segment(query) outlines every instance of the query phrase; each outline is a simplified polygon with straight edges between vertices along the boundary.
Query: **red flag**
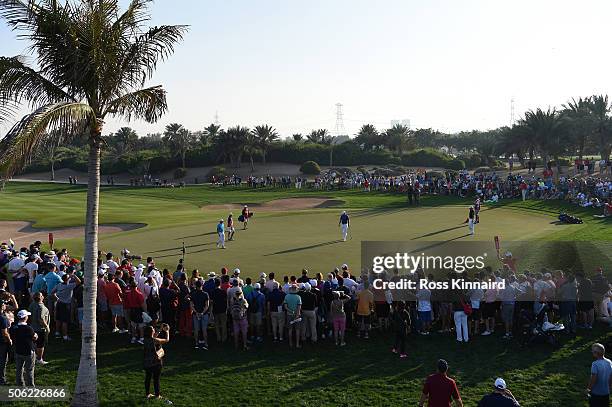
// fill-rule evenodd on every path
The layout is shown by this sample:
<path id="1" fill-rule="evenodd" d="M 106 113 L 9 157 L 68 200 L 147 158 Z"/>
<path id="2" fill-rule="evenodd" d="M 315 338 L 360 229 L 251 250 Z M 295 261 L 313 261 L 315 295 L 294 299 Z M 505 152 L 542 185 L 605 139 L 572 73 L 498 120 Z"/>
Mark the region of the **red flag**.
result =
<path id="1" fill-rule="evenodd" d="M 53 247 L 54 242 L 54 238 L 53 233 L 49 233 L 48 236 L 48 241 L 51 248 Z"/>
<path id="2" fill-rule="evenodd" d="M 494 239 L 496 249 L 499 254 L 500 248 L 499 236 L 495 236 Z"/>

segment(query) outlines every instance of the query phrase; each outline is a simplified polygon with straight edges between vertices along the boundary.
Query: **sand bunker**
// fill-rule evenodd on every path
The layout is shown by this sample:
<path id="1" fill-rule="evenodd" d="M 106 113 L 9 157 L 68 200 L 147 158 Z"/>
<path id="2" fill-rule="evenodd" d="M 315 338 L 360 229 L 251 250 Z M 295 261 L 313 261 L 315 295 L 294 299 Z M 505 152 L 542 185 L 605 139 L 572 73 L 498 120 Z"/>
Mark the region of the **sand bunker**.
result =
<path id="1" fill-rule="evenodd" d="M 10 237 L 16 244 L 16 246 L 26 246 L 37 240 L 44 242 L 48 242 L 48 234 L 53 232 L 55 242 L 61 239 L 78 238 L 84 236 L 84 227 L 51 228 L 47 229 L 32 227 L 33 222 L 17 221 L 0 221 L 0 242 L 7 242 Z M 137 229 L 147 225 L 138 223 L 136 224 L 121 224 L 99 225 L 99 233 L 114 233 Z"/>
<path id="2" fill-rule="evenodd" d="M 322 198 L 287 198 L 285 199 L 279 199 L 259 204 L 255 204 L 245 203 L 254 211 L 279 211 L 298 210 L 320 208 L 325 208 L 343 205 L 343 200 Z M 215 205 L 208 205 L 201 208 L 204 210 L 217 210 L 240 211 L 245 204 L 217 204 Z"/>

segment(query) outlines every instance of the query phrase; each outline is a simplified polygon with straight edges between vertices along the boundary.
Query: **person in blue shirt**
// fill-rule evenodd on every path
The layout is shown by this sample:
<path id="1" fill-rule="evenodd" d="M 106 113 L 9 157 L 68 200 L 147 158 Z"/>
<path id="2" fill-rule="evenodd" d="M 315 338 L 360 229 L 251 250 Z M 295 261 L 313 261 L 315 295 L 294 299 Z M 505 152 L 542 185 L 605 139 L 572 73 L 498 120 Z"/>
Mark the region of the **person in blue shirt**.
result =
<path id="1" fill-rule="evenodd" d="M 225 249 L 225 231 L 224 220 L 220 219 L 219 223 L 217 225 L 217 233 L 219 237 L 216 246 L 219 248 Z"/>
<path id="2" fill-rule="evenodd" d="M 45 280 L 47 293 L 51 293 L 55 287 L 57 285 L 62 282 L 61 276 L 57 272 L 57 266 L 53 263 L 48 263 L 47 267 L 48 271 L 44 278 Z M 47 295 L 47 306 L 51 315 L 54 319 L 56 297 L 52 295 Z"/>
<path id="3" fill-rule="evenodd" d="M 348 230 L 350 222 L 350 220 L 348 214 L 344 211 L 343 211 L 340 217 L 339 221 L 339 225 L 341 228 L 343 241 L 347 241 Z"/>
<path id="4" fill-rule="evenodd" d="M 261 283 L 255 283 L 252 290 L 247 294 L 246 298 L 249 304 L 248 312 L 249 328 L 251 331 L 251 340 L 261 342 L 263 341 L 263 312 L 265 309 L 265 295 L 261 291 Z"/>
<path id="5" fill-rule="evenodd" d="M 610 386 L 612 378 L 612 361 L 605 357 L 605 346 L 599 343 L 594 343 L 592 346 L 592 353 L 595 360 L 592 364 L 591 369 L 591 376 L 587 388 L 587 393 L 589 396 L 589 403 L 590 407 L 596 407 L 603 406 L 608 407 L 610 404 Z"/>

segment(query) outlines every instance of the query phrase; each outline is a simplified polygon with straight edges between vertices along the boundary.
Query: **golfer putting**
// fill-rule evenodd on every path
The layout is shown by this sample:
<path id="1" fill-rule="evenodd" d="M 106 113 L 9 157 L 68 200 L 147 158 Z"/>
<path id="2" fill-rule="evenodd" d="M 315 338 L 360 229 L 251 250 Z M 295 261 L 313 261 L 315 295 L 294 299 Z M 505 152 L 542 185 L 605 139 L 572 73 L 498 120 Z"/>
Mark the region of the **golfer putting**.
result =
<path id="1" fill-rule="evenodd" d="M 343 242 L 347 240 L 348 230 L 350 224 L 350 220 L 348 214 L 344 211 L 343 211 L 340 217 L 339 221 L 339 225 L 341 228 Z"/>

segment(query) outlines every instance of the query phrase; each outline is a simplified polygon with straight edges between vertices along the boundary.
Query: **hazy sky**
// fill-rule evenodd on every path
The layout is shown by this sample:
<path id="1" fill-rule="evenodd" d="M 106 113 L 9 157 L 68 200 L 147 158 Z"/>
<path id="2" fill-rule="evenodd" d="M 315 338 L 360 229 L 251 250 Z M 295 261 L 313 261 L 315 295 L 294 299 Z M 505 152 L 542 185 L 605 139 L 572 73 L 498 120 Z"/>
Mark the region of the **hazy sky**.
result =
<path id="1" fill-rule="evenodd" d="M 530 108 L 560 105 L 572 97 L 612 92 L 610 25 L 612 18 L 612 1 L 566 0 L 399 0 L 395 1 L 335 0 L 288 1 L 284 0 L 159 0 L 152 5 L 153 24 L 190 24 L 191 30 L 172 58 L 161 65 L 151 84 L 163 84 L 168 91 L 169 111 L 157 124 L 134 122 L 129 124 L 141 134 L 161 131 L 168 122 L 178 122 L 193 130 L 199 130 L 213 121 L 216 111 L 223 127 L 239 124 L 249 126 L 266 123 L 274 125 L 283 137 L 317 128 L 335 129 L 335 103 L 343 102 L 346 133 L 353 135 L 363 123 L 372 123 L 381 128 L 389 127 L 391 119 L 410 119 L 413 127 L 431 127 L 446 131 L 492 128 L 510 123 L 510 99 L 515 98 L 516 116 Z M 2 22 L 0 29 L 0 54 L 9 56 L 25 52 L 26 44 L 17 40 Z M 110 120 L 105 132 L 113 131 L 126 123 Z"/>

